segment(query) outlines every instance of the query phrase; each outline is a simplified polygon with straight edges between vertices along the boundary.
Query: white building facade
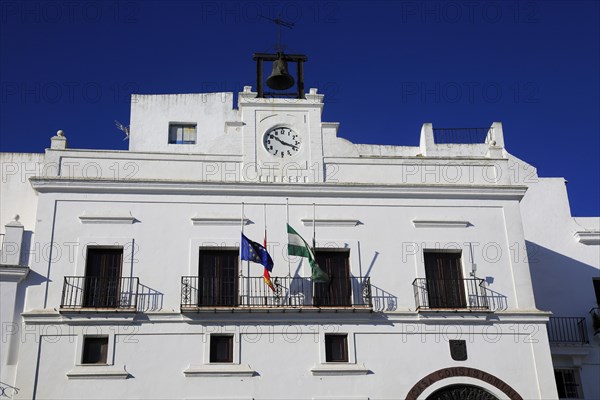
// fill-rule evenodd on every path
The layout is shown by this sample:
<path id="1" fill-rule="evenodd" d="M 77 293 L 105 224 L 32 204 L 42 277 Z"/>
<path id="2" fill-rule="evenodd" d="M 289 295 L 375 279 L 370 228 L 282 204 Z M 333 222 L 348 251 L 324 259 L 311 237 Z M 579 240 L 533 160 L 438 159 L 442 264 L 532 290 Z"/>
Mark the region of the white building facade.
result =
<path id="1" fill-rule="evenodd" d="M 466 131 L 439 129 L 424 123 L 419 147 L 354 144 L 337 136 L 339 124 L 321 121 L 324 97 L 314 88 L 302 100 L 260 98 L 246 86 L 234 109 L 232 93 L 133 96 L 129 152 L 69 149 L 61 131 L 43 155 L 2 154 L 2 215 L 5 233 L 2 248 L 2 388 L 13 399 L 108 399 L 420 399 L 470 395 L 483 399 L 553 399 L 559 397 L 554 368 L 575 371 L 580 396 L 600 398 L 595 376 L 600 370 L 591 317 L 584 318 L 585 341 L 550 343 L 546 326 L 552 314 L 583 317 L 594 305 L 593 277 L 598 275 L 598 219 L 573 220 L 561 198 L 555 197 L 557 213 L 544 214 L 549 193 L 565 192 L 554 180 L 526 181 L 529 165 L 506 153 L 502 124 Z M 562 279 L 561 259 L 546 253 L 535 267 L 531 261 L 532 242 L 562 255 L 591 282 L 589 290 L 572 302 L 567 290 L 555 301 L 556 282 L 544 281 L 546 261 L 551 260 L 553 279 Z M 313 283 L 308 259 L 287 255 L 287 222 L 310 244 L 314 234 L 317 262 L 330 276 L 330 283 Z M 262 265 L 239 260 L 240 233 L 261 244 L 267 231 L 275 292 L 264 283 Z M 559 218 L 552 234 L 542 225 Z M 454 143 L 460 135 L 470 143 Z"/>

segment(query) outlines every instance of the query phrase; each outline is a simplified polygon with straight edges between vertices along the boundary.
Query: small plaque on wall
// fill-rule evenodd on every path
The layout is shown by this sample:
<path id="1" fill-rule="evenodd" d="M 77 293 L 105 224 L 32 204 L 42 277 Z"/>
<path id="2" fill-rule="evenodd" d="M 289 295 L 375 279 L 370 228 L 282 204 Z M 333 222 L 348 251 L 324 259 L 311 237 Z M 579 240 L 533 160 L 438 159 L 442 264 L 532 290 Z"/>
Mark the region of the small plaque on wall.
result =
<path id="1" fill-rule="evenodd" d="M 467 355 L 466 340 L 450 340 L 449 343 L 450 349 L 450 353 L 453 360 L 458 361 L 463 361 L 467 360 Z"/>

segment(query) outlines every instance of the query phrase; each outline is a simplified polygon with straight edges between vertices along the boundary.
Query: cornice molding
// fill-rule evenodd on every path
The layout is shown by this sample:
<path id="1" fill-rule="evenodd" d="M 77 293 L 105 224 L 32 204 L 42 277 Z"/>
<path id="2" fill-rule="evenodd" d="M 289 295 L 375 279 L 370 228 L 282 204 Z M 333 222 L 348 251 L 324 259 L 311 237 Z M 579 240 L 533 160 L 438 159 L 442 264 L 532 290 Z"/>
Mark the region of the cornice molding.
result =
<path id="1" fill-rule="evenodd" d="M 317 183 L 302 183 L 290 184 L 286 183 L 224 182 L 142 180 L 129 180 L 65 178 L 31 177 L 30 181 L 34 189 L 40 193 L 90 193 L 123 194 L 224 195 L 299 197 L 377 198 L 420 198 L 467 199 L 521 200 L 527 190 L 527 186 L 503 185 L 383 185 L 357 184 Z"/>
<path id="2" fill-rule="evenodd" d="M 362 223 L 360 220 L 354 219 L 315 219 L 309 218 L 300 219 L 304 226 L 308 226 L 312 227 L 314 225 L 318 227 L 354 227 Z"/>
<path id="3" fill-rule="evenodd" d="M 214 217 L 212 218 L 195 216 L 191 218 L 193 225 L 216 225 L 220 226 L 227 225 L 236 225 L 238 226 L 242 224 L 242 219 L 239 217 Z M 248 225 L 253 222 L 247 218 L 243 218 L 243 225 Z"/>
<path id="4" fill-rule="evenodd" d="M 164 152 L 116 150 L 68 149 L 47 149 L 46 151 L 58 158 L 81 158 L 116 159 L 127 161 L 140 161 L 144 160 L 151 161 L 193 161 L 216 162 L 236 162 L 241 163 L 243 155 L 239 154 L 199 154 Z"/>
<path id="5" fill-rule="evenodd" d="M 468 221 L 446 220 L 418 220 L 416 219 L 412 221 L 413 225 L 417 228 L 466 228 L 473 225 Z"/>
<path id="6" fill-rule="evenodd" d="M 30 270 L 30 268 L 26 266 L 16 265 L 12 265 L 0 264 L 0 281 L 5 282 L 9 281 L 18 282 L 22 281 L 28 274 Z"/>
<path id="7" fill-rule="evenodd" d="M 95 215 L 85 214 L 79 216 L 81 223 L 88 224 L 133 224 L 137 219 L 130 214 L 124 214 L 120 215 L 112 214 L 99 214 Z"/>
<path id="8" fill-rule="evenodd" d="M 458 167 L 467 166 L 485 166 L 494 165 L 500 163 L 506 164 L 508 160 L 503 158 L 473 157 L 426 156 L 428 157 L 415 156 L 399 155 L 380 156 L 382 155 L 362 155 L 358 157 L 328 156 L 324 156 L 324 163 L 329 164 L 378 165 L 408 165 L 412 166 L 416 165 L 423 166 L 431 165 L 444 166 L 454 166 Z"/>
<path id="9" fill-rule="evenodd" d="M 292 320 L 298 323 L 324 323 L 332 317 L 330 313 L 309 312 L 305 309 L 285 310 L 277 310 L 280 312 L 255 312 L 263 309 L 252 309 L 252 312 L 238 313 L 230 311 L 226 313 L 209 313 L 151 312 L 132 314 L 122 314 L 112 313 L 108 314 L 94 313 L 61 314 L 54 308 L 44 310 L 33 310 L 22 313 L 23 321 L 28 325 L 62 324 L 69 325 L 89 325 L 92 320 L 94 325 L 125 325 L 151 323 L 173 323 L 196 324 L 215 323 L 228 324 L 234 321 L 238 323 L 259 324 L 288 323 Z M 466 323 L 480 325 L 489 325 L 490 323 L 507 324 L 521 323 L 525 324 L 538 323 L 547 323 L 552 313 L 538 310 L 509 310 L 489 312 L 448 312 L 401 310 L 389 312 L 360 312 L 336 313 L 336 320 L 345 324 L 364 324 L 366 320 L 375 325 L 384 322 L 423 324 L 433 324 Z"/>
<path id="10" fill-rule="evenodd" d="M 595 231 L 579 231 L 575 232 L 574 236 L 580 243 L 588 245 L 600 245 L 600 231 L 593 230 Z"/>
<path id="11" fill-rule="evenodd" d="M 23 321 L 27 324 L 64 324 L 73 325 L 88 324 L 92 319 L 96 325 L 108 325 L 131 324 L 135 322 L 136 313 L 132 313 L 101 312 L 73 311 L 69 313 L 60 312 L 56 309 L 47 309 L 45 310 L 37 310 L 27 311 L 22 313 Z"/>

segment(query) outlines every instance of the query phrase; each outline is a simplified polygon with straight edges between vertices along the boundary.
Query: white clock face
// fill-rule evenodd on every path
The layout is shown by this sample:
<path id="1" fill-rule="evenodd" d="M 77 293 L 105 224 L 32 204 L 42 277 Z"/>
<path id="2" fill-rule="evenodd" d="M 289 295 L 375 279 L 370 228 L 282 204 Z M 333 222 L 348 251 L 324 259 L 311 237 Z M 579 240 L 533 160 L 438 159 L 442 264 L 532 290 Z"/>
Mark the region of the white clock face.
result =
<path id="1" fill-rule="evenodd" d="M 300 136 L 295 132 L 289 128 L 285 127 L 278 127 L 268 131 L 264 136 L 263 144 L 265 148 L 269 153 L 278 158 L 285 158 L 293 156 L 299 151 L 301 144 Z"/>

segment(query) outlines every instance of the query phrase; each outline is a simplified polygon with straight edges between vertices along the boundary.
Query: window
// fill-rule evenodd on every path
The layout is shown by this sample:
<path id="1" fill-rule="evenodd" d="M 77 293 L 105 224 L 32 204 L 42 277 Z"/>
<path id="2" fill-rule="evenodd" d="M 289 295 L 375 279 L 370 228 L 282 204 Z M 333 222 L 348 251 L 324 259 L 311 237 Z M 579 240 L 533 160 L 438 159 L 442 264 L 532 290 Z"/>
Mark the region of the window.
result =
<path id="1" fill-rule="evenodd" d="M 600 278 L 593 278 L 593 283 L 596 299 L 596 303 L 599 307 L 600 305 Z"/>
<path id="2" fill-rule="evenodd" d="M 238 305 L 238 266 L 239 252 L 237 249 L 233 250 L 219 249 L 215 250 L 207 249 L 200 249 L 199 264 L 198 306 L 229 306 L 233 307 Z"/>
<path id="3" fill-rule="evenodd" d="M 325 334 L 325 352 L 326 362 L 348 362 L 348 353 L 347 334 Z"/>
<path id="4" fill-rule="evenodd" d="M 169 144 L 196 144 L 196 124 L 169 124 Z"/>
<path id="5" fill-rule="evenodd" d="M 329 283 L 315 283 L 314 306 L 352 306 L 350 273 L 349 260 L 349 251 L 345 249 L 335 250 L 337 249 L 330 249 L 328 250 L 317 250 L 315 254 L 316 260 L 320 268 L 327 273 L 330 279 Z"/>
<path id="6" fill-rule="evenodd" d="M 424 254 L 425 262 L 426 284 L 429 308 L 466 308 L 466 303 L 464 283 L 462 273 L 461 254 L 457 252 L 426 252 Z"/>
<path id="7" fill-rule="evenodd" d="M 86 267 L 86 273 L 84 278 L 83 293 L 83 307 L 98 308 L 119 308 L 121 303 L 120 299 L 121 273 L 123 250 L 122 248 L 88 248 L 87 252 Z"/>
<path id="8" fill-rule="evenodd" d="M 210 363 L 233 363 L 233 336 L 229 335 L 210 335 Z"/>
<path id="9" fill-rule="evenodd" d="M 84 337 L 83 349 L 82 358 L 82 364 L 107 364 L 108 337 Z"/>
<path id="10" fill-rule="evenodd" d="M 559 398 L 571 398 L 573 399 L 582 398 L 578 381 L 579 381 L 577 371 L 573 369 L 555 369 L 554 371 L 558 392 Z"/>

